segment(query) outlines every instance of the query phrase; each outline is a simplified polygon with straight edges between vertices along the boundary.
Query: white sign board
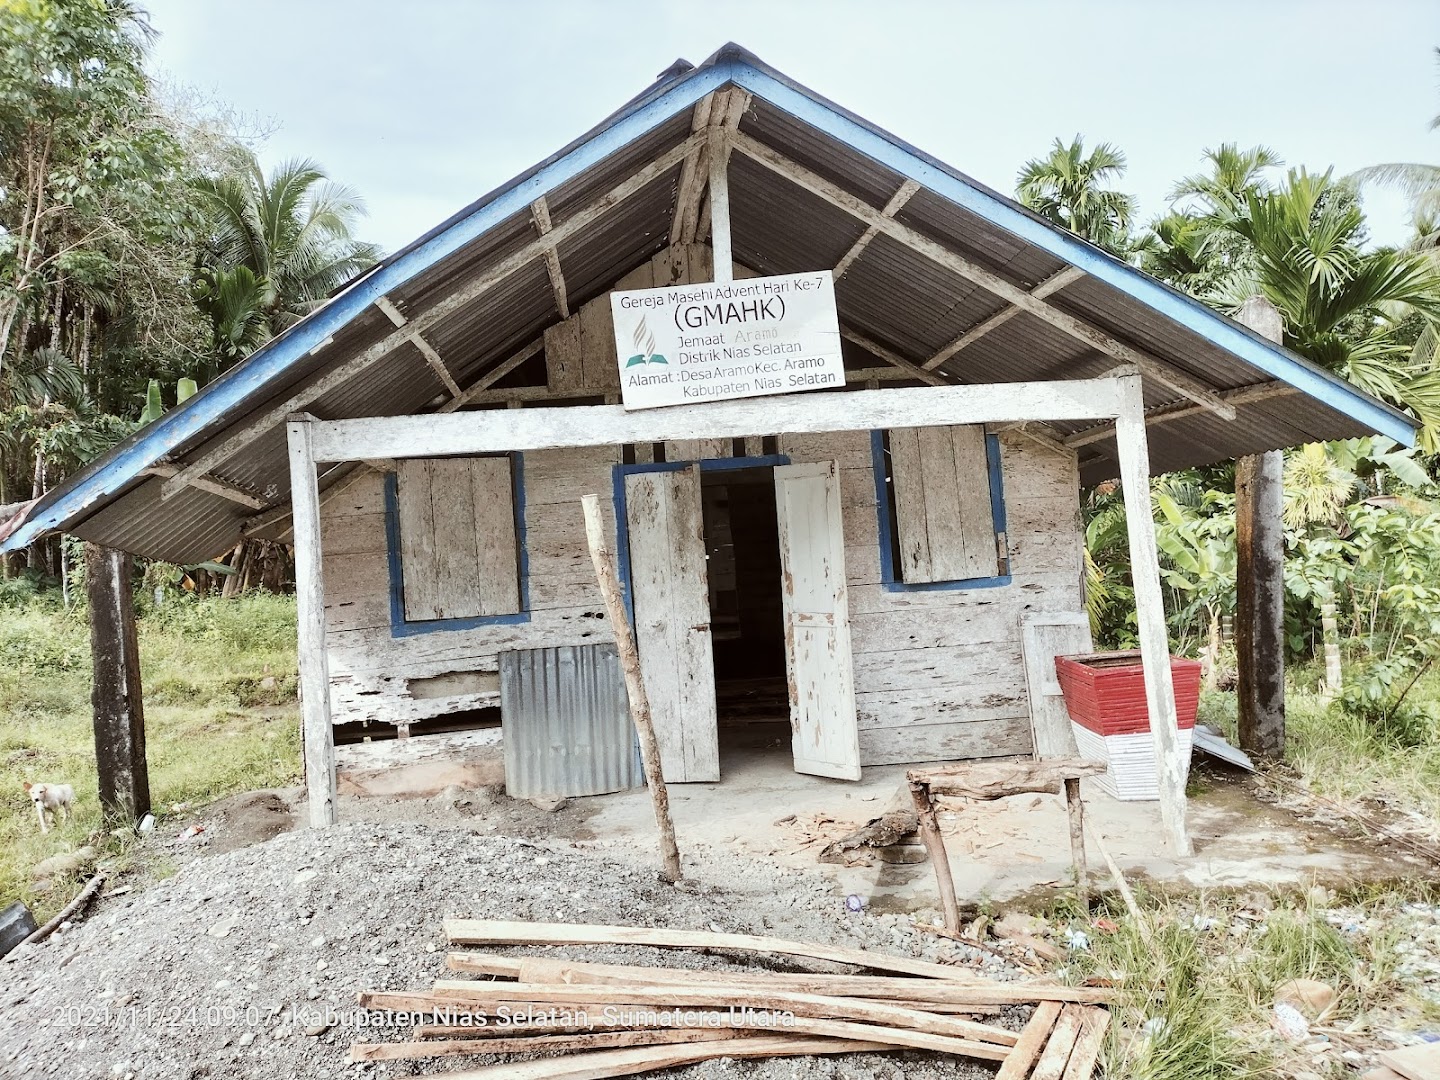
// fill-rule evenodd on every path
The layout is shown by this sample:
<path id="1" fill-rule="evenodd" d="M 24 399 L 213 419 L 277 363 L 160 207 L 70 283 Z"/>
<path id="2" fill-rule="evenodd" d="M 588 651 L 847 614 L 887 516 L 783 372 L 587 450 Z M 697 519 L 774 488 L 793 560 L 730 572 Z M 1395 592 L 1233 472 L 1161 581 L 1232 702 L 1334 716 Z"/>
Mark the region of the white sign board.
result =
<path id="1" fill-rule="evenodd" d="M 843 387 L 845 381 L 832 272 L 825 270 L 811 273 L 611 293 L 623 405 L 628 410 L 820 389 Z"/>

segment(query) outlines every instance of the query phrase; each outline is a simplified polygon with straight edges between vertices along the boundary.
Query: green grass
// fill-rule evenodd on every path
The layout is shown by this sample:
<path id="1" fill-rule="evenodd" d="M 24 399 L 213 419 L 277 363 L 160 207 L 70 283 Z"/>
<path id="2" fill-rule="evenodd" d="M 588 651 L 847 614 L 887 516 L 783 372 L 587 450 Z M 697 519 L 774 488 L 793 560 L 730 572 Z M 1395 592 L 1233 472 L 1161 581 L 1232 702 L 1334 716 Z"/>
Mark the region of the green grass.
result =
<path id="1" fill-rule="evenodd" d="M 262 595 L 227 601 L 171 597 L 160 609 L 147 611 L 139 624 L 151 796 L 162 829 L 176 827 L 165 820 L 172 804 L 202 802 L 240 791 L 296 782 L 300 769 L 299 725 L 295 697 L 294 603 L 290 598 Z M 0 609 L 0 868 L 0 904 L 24 899 L 41 920 L 68 901 L 81 875 L 57 879 L 48 891 L 37 893 L 31 872 L 42 859 L 92 843 L 122 864 L 133 856 L 134 843 L 106 832 L 98 804 L 90 710 L 89 631 L 82 612 L 66 613 L 39 600 L 22 607 Z M 24 781 L 71 783 L 78 801 L 72 822 L 41 836 L 32 806 L 21 788 Z"/>
<path id="2" fill-rule="evenodd" d="M 1440 740 L 1428 740 L 1414 746 L 1401 742 L 1367 720 L 1320 696 L 1318 666 L 1312 665 L 1289 672 L 1286 698 L 1287 760 L 1315 793 L 1343 802 L 1379 801 L 1409 817 L 1411 827 L 1440 840 Z M 1235 697 L 1233 693 L 1203 693 L 1199 721 L 1215 725 L 1235 742 Z M 1411 704 L 1440 712 L 1440 671 L 1421 678 L 1407 699 Z"/>
<path id="3" fill-rule="evenodd" d="M 1057 911 L 1057 921 L 1088 927 L 1090 950 L 1071 953 L 1068 975 L 1110 980 L 1121 993 L 1105 1051 L 1106 1077 L 1134 1080 L 1205 1080 L 1282 1075 L 1310 1066 L 1303 1052 L 1269 1034 L 1276 989 L 1295 977 L 1319 980 L 1334 988 L 1338 997 L 1322 1024 L 1362 1033 L 1420 1019 L 1426 1009 L 1397 975 L 1396 943 L 1409 894 L 1404 888 L 1375 893 L 1351 911 L 1345 930 L 1336 926 L 1329 899 L 1314 892 L 1293 900 L 1279 899 L 1272 910 L 1255 910 L 1238 898 L 1201 897 L 1185 900 L 1144 898 L 1138 921 L 1117 906 L 1105 914 L 1114 930 L 1100 929 L 1072 908 Z"/>

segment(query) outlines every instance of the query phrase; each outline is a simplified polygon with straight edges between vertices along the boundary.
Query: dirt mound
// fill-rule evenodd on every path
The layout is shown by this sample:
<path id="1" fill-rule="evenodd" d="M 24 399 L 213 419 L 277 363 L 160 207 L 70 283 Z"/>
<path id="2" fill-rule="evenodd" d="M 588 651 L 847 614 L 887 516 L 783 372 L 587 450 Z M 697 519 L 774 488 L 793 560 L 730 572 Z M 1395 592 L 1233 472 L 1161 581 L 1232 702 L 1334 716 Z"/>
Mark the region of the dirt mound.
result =
<path id="1" fill-rule="evenodd" d="M 0 968 L 0 1077 L 131 1077 L 135 1080 L 301 1076 L 309 1078 L 403 1076 L 465 1068 L 471 1061 L 353 1065 L 345 1062 L 350 1042 L 408 1036 L 408 1029 L 359 1031 L 358 990 L 416 988 L 441 975 L 445 947 L 439 921 L 445 916 L 625 923 L 767 934 L 863 947 L 934 959 L 965 957 L 954 944 L 917 932 L 905 917 L 848 913 L 827 886 L 806 875 L 757 862 L 731 867 L 719 884 L 662 885 L 649 870 L 555 843 L 545 845 L 412 824 L 359 824 L 286 833 L 258 846 L 194 860 L 168 881 L 101 904 L 83 924 Z M 749 1063 L 712 1062 L 690 1068 L 696 1077 L 986 1077 L 990 1071 L 971 1062 L 907 1053 Z M 725 968 L 736 958 L 613 947 L 558 950 L 558 954 L 624 963 L 674 963 Z"/>

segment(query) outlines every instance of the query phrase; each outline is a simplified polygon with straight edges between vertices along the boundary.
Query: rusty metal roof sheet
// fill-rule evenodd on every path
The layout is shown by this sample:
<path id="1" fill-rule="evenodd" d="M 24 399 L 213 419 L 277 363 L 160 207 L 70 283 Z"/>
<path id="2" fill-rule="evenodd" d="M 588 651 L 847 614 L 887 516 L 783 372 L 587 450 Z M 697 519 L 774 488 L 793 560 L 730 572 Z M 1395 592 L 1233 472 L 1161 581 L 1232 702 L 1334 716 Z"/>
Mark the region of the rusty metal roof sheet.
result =
<path id="1" fill-rule="evenodd" d="M 695 69 L 681 64 L 589 132 L 361 275 L 316 311 L 171 412 L 141 430 L 40 501 L 0 544 L 15 549 L 50 531 L 64 530 L 137 553 L 184 561 L 212 557 L 235 543 L 254 509 L 193 486 L 162 500 L 155 464 L 194 462 L 301 394 L 314 415 L 332 417 L 414 413 L 438 405 L 446 390 L 414 345 L 406 342 L 313 398 L 303 390 L 391 336 L 396 327 L 374 303 L 385 296 L 412 322 L 490 276 L 496 279 L 424 331 L 463 387 L 537 340 L 559 315 L 543 262 L 537 254 L 496 278 L 497 268 L 538 236 L 530 205 L 544 196 L 555 229 L 690 138 L 697 104 L 716 91 L 739 86 L 751 96 L 738 130 L 879 211 L 907 181 L 919 187 L 894 220 L 1026 290 L 1071 265 L 1085 272 L 1047 302 L 1169 363 L 1217 392 L 1279 380 L 1298 391 L 1238 405 L 1234 422 L 1197 410 L 1152 420 L 1149 435 L 1152 469 L 1157 472 L 1308 441 L 1378 432 L 1409 443 L 1415 427 L 1407 416 L 1114 258 L 810 91 L 731 44 Z M 1007 306 L 1005 301 L 883 232 L 873 238 L 836 286 L 842 323 L 915 363 L 924 363 L 959 335 Z M 737 151 L 729 166 L 735 259 L 763 274 L 833 267 L 867 229 L 864 221 Z M 681 170 L 677 162 L 573 232 L 558 245 L 572 311 L 667 245 Z M 958 383 L 1095 377 L 1115 366 L 1114 360 L 1033 315 L 1021 313 L 953 355 L 936 369 Z M 211 471 L 273 508 L 288 503 L 288 457 L 283 424 L 276 423 Z M 1082 478 L 1093 482 L 1114 475 L 1114 438 L 1099 431 L 1080 448 Z M 1146 406 L 1171 407 L 1176 393 L 1147 378 Z M 514 386 L 544 363 L 538 357 L 503 381 Z M 1063 436 L 1087 425 L 1056 425 Z M 864 363 L 847 342 L 847 362 Z"/>

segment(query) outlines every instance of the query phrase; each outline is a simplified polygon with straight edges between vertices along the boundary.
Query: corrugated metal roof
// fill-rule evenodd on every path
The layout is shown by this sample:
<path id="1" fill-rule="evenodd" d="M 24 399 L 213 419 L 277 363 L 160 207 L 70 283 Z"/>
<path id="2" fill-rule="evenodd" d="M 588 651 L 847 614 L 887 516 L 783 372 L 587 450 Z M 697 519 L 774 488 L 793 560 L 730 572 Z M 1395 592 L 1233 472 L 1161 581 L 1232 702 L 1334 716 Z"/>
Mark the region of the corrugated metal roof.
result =
<path id="1" fill-rule="evenodd" d="M 1026 290 L 1070 265 L 1086 273 L 1048 301 L 1165 361 L 1217 391 L 1280 379 L 1304 391 L 1241 405 L 1233 423 L 1199 411 L 1150 425 L 1151 467 L 1157 472 L 1314 439 L 1381 431 L 1404 441 L 1414 436 L 1409 418 L 1099 250 L 779 74 L 736 46 L 727 46 L 697 69 L 676 68 L 596 128 L 368 271 L 316 312 L 42 500 L 5 543 L 13 548 L 60 528 L 142 554 L 182 560 L 210 557 L 233 545 L 253 510 L 213 493 L 187 488 L 162 501 L 160 479 L 143 473 L 157 461 L 195 462 L 298 395 L 306 397 L 305 410 L 324 418 L 420 412 L 440 401 L 444 387 L 413 344 L 404 343 L 315 398 L 302 389 L 383 341 L 396 330 L 374 301 L 386 296 L 413 322 L 480 280 L 538 236 L 530 204 L 545 196 L 554 228 L 562 228 L 601 196 L 689 139 L 698 101 L 732 85 L 752 95 L 739 130 L 878 210 L 909 180 L 920 187 L 895 220 Z M 876 236 L 838 284 L 841 322 L 919 364 L 1006 303 L 888 235 Z M 866 230 L 866 223 L 737 151 L 731 158 L 732 231 L 737 260 L 764 274 L 832 267 Z M 538 253 L 424 330 L 463 387 L 537 339 L 559 316 L 543 262 Z M 573 232 L 557 246 L 572 309 L 602 292 L 667 244 L 681 169 L 677 162 Z M 1030 314 L 1019 314 L 950 358 L 937 370 L 961 383 L 1088 377 L 1113 369 L 1116 361 Z M 282 424 L 275 424 L 212 471 L 275 507 L 288 501 L 288 457 Z M 1082 476 L 1094 481 L 1113 474 L 1114 439 L 1100 438 L 1082 447 Z M 1175 391 L 1146 379 L 1147 406 L 1176 402 Z M 1062 434 L 1086 425 L 1057 425 Z"/>

